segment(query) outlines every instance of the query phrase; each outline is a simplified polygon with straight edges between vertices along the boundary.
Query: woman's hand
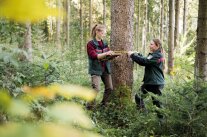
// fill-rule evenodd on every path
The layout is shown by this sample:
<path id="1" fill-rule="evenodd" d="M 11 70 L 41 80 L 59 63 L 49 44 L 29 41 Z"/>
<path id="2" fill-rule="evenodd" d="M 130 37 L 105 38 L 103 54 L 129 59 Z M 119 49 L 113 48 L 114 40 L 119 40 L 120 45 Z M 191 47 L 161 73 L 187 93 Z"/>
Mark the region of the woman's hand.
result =
<path id="1" fill-rule="evenodd" d="M 114 52 L 112 51 L 108 51 L 104 53 L 106 54 L 104 55 L 109 56 L 114 55 Z"/>
<path id="2" fill-rule="evenodd" d="M 129 57 L 135 52 L 133 51 L 128 51 L 127 55 L 128 53 L 128 57 Z"/>

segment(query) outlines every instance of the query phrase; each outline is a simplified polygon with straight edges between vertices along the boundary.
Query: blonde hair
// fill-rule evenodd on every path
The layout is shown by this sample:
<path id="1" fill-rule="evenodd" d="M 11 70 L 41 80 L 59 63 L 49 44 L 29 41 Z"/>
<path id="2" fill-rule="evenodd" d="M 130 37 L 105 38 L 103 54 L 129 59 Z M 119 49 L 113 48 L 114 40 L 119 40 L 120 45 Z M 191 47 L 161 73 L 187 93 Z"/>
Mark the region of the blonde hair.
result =
<path id="1" fill-rule="evenodd" d="M 95 38 L 96 36 L 96 31 L 99 31 L 106 30 L 106 26 L 101 24 L 96 24 L 92 29 L 91 34 L 92 38 Z"/>

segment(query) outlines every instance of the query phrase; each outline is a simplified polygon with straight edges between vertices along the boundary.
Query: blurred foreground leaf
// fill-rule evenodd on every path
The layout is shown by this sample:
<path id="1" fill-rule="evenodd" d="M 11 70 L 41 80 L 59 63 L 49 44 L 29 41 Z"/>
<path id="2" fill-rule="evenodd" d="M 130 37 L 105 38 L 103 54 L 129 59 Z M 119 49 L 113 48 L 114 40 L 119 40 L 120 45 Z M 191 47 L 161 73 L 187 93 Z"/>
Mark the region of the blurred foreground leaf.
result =
<path id="1" fill-rule="evenodd" d="M 35 97 L 42 97 L 42 96 L 47 98 L 52 99 L 57 95 L 60 95 L 66 98 L 78 97 L 89 101 L 93 100 L 95 97 L 95 91 L 91 89 L 75 85 L 50 85 L 52 86 L 44 87 L 38 87 L 32 88 L 27 86 L 23 87 L 23 91 Z"/>
<path id="2" fill-rule="evenodd" d="M 29 21 L 34 22 L 47 18 L 49 16 L 57 16 L 61 14 L 57 9 L 53 8 L 49 8 L 46 4 L 45 0 L 0 0 L 0 15 L 1 17 L 5 17 L 12 20 L 24 23 Z"/>
<path id="3" fill-rule="evenodd" d="M 53 119 L 57 120 L 62 123 L 75 124 L 82 126 L 84 128 L 92 128 L 92 123 L 90 119 L 89 119 L 84 111 L 81 107 L 80 105 L 74 104 L 68 104 L 64 103 L 66 104 L 57 104 L 51 107 L 48 112 L 48 115 L 52 117 Z"/>
<path id="4" fill-rule="evenodd" d="M 24 102 L 20 100 L 14 100 L 11 102 L 11 106 L 10 106 L 8 111 L 11 115 L 24 116 L 28 116 L 30 112 L 29 106 Z"/>
<path id="5" fill-rule="evenodd" d="M 9 93 L 3 90 L 0 90 L 0 112 L 3 111 L 5 111 L 10 107 L 11 103 L 11 97 L 7 94 Z"/>
<path id="6" fill-rule="evenodd" d="M 87 131 L 83 131 L 76 129 L 72 127 L 65 126 L 56 124 L 40 124 L 33 126 L 35 125 L 29 124 L 21 124 L 9 123 L 9 124 L 2 126 L 0 126 L 0 133 L 1 137 L 101 137 L 100 135 L 92 133 Z"/>
<path id="7" fill-rule="evenodd" d="M 52 88 L 50 89 L 56 90 L 57 93 L 67 98 L 75 97 L 79 97 L 86 100 L 90 101 L 94 99 L 96 94 L 95 95 L 95 91 L 92 89 L 80 86 L 74 85 L 55 85 L 50 87 Z"/>

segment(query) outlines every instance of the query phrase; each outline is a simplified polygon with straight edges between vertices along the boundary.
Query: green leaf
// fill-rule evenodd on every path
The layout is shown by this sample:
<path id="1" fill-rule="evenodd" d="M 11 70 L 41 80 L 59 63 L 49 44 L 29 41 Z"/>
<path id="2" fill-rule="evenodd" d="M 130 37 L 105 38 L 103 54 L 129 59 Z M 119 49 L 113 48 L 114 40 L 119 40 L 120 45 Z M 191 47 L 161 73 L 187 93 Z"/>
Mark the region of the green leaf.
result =
<path id="1" fill-rule="evenodd" d="M 48 70 L 49 66 L 49 63 L 44 63 L 43 66 L 44 69 L 47 70 Z"/>

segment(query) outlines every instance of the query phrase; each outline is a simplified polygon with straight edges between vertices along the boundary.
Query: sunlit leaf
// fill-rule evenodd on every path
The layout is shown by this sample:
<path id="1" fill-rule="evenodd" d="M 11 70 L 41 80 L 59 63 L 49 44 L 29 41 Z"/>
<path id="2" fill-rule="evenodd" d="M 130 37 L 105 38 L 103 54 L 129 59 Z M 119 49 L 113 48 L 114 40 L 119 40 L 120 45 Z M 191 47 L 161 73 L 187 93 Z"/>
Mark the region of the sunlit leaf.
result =
<path id="1" fill-rule="evenodd" d="M 4 111 L 8 109 L 10 107 L 11 103 L 11 99 L 7 92 L 3 90 L 0 90 L 0 111 L 3 110 Z"/>
<path id="2" fill-rule="evenodd" d="M 3 126 L 0 126 L 0 133 L 1 137 L 44 137 L 42 136 L 43 132 L 42 134 L 40 127 L 31 125 L 32 124 L 19 124 L 13 123 L 9 123 Z"/>
<path id="3" fill-rule="evenodd" d="M 98 134 L 93 133 L 89 132 L 84 132 L 84 137 L 103 137 Z"/>
<path id="4" fill-rule="evenodd" d="M 57 104 L 53 106 L 49 109 L 48 114 L 50 116 L 54 119 L 60 122 L 66 123 L 70 123 L 79 125 L 85 128 L 92 128 L 92 124 L 90 120 L 87 116 L 85 112 L 81 107 L 82 106 L 80 106 L 76 104 Z"/>
<path id="5" fill-rule="evenodd" d="M 69 98 L 74 97 L 78 97 L 91 101 L 89 100 L 93 100 L 95 97 L 95 91 L 91 89 L 75 85 L 54 85 L 50 87 L 52 88 L 50 89 L 56 90 L 58 94 L 62 95 L 63 96 Z"/>
<path id="6" fill-rule="evenodd" d="M 53 99 L 55 96 L 55 92 L 54 92 L 48 88 L 46 87 L 36 87 L 32 88 L 27 86 L 25 86 L 22 88 L 25 93 L 28 93 L 35 97 L 45 97 L 51 99 Z"/>
<path id="7" fill-rule="evenodd" d="M 25 103 L 19 100 L 12 100 L 11 106 L 10 107 L 8 111 L 9 113 L 13 115 L 24 116 L 28 116 L 30 111 L 29 106 Z"/>
<path id="8" fill-rule="evenodd" d="M 35 22 L 46 18 L 49 16 L 57 16 L 61 14 L 58 10 L 54 8 L 50 8 L 46 6 L 45 0 L 0 0 L 0 16 L 20 22 L 24 23 L 28 21 Z"/>
<path id="9" fill-rule="evenodd" d="M 100 135 L 91 133 L 89 132 L 84 132 L 80 130 L 70 127 L 63 126 L 57 125 L 59 126 L 52 124 L 48 124 L 44 126 L 42 127 L 44 128 L 42 128 L 44 132 L 45 132 L 44 137 L 101 137 Z"/>
<path id="10" fill-rule="evenodd" d="M 39 124 L 35 126 L 32 124 L 23 124 L 9 123 L 5 125 L 0 125 L 0 136 L 3 137 L 101 137 L 100 135 L 89 132 L 85 132 L 79 129 L 79 130 L 71 126 L 67 126 L 56 124 L 51 124 L 53 123 L 47 124 Z"/>
<path id="11" fill-rule="evenodd" d="M 33 96 L 41 97 L 39 96 L 41 96 L 52 99 L 54 98 L 56 94 L 66 97 L 66 98 L 79 97 L 81 98 L 89 101 L 94 99 L 95 97 L 95 91 L 91 89 L 79 86 L 73 85 L 50 85 L 52 86 L 44 87 L 38 87 L 32 88 L 27 86 L 23 87 L 23 91 L 32 95 Z"/>

